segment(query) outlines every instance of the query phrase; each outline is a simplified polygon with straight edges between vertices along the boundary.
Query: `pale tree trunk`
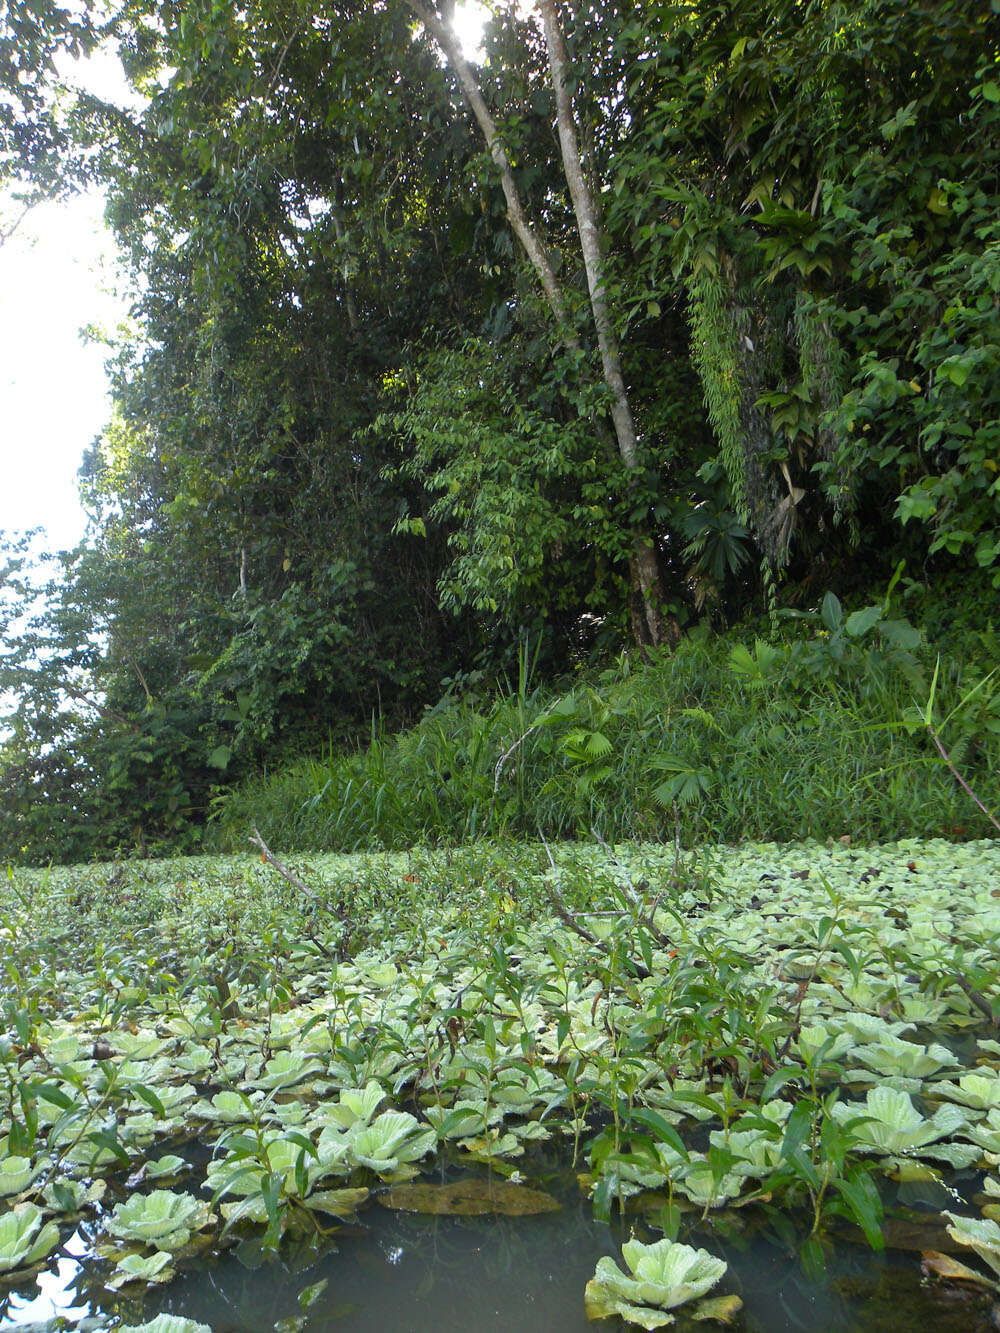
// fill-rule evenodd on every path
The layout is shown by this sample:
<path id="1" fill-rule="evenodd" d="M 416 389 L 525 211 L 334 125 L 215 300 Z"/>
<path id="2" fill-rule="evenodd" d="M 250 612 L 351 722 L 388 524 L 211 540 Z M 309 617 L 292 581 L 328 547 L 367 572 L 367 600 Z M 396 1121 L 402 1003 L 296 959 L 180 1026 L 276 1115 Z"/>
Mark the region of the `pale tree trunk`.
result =
<path id="1" fill-rule="evenodd" d="M 600 232 L 593 198 L 583 172 L 571 102 L 565 79 L 566 50 L 554 0 L 537 0 L 544 31 L 557 116 L 557 126 L 564 169 L 577 224 L 604 378 L 612 397 L 612 418 L 621 459 L 631 474 L 639 469 L 639 444 L 623 376 L 617 340 L 607 300 Z M 676 624 L 664 617 L 665 595 L 655 548 L 648 532 L 636 531 L 633 556 L 649 638 L 654 645 L 678 637 Z"/>
<path id="2" fill-rule="evenodd" d="M 599 234 L 592 198 L 584 180 L 563 73 L 565 62 L 564 46 L 552 4 L 542 1 L 547 43 L 551 26 L 559 47 L 555 58 L 549 43 L 549 60 L 556 100 L 563 161 L 578 224 L 604 377 L 612 396 L 612 416 L 619 455 L 630 473 L 638 471 L 638 444 L 604 292 Z M 525 252 L 544 291 L 564 348 L 578 354 L 582 348 L 568 321 L 566 304 L 545 246 L 526 216 L 508 158 L 472 69 L 463 54 L 453 27 L 423 0 L 405 0 L 409 8 L 440 45 L 454 71 L 500 175 L 510 225 Z M 655 645 L 679 639 L 676 621 L 664 619 L 664 591 L 655 548 L 649 532 L 636 532 L 630 563 L 630 578 L 640 591 L 643 609 L 642 624 L 635 626 L 637 640 Z"/>
<path id="3" fill-rule="evenodd" d="M 343 207 L 343 191 L 341 181 L 338 174 L 335 182 L 334 195 L 331 205 L 331 214 L 335 235 L 339 248 L 344 249 L 345 231 L 341 215 Z M 352 337 L 358 339 L 360 332 L 360 321 L 345 259 L 342 274 L 349 327 Z"/>
<path id="4" fill-rule="evenodd" d="M 510 225 L 526 254 L 541 284 L 564 345 L 570 350 L 579 351 L 579 342 L 569 326 L 565 301 L 550 261 L 546 248 L 527 218 L 505 150 L 497 134 L 496 127 L 472 70 L 464 56 L 453 27 L 421 0 L 406 0 L 407 5 L 439 43 L 460 83 L 466 100 L 478 124 L 492 159 L 499 171 Z"/>
<path id="5" fill-rule="evenodd" d="M 350 332 L 354 338 L 358 338 L 360 331 L 360 322 L 348 272 L 344 271 L 342 275 L 344 287 L 345 301 Z M 338 207 L 334 205 L 331 209 L 331 214 L 336 240 L 342 245 L 345 233 Z"/>

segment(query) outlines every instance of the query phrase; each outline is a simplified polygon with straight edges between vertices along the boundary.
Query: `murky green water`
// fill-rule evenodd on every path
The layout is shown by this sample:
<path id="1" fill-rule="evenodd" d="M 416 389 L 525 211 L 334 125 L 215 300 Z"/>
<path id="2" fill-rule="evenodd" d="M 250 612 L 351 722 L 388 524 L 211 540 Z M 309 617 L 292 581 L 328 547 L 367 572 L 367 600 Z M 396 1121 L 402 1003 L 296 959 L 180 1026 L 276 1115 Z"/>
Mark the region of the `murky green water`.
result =
<path id="1" fill-rule="evenodd" d="M 0 1329 L 31 1328 L 61 1313 L 67 1329 L 148 1318 L 163 1310 L 205 1322 L 217 1333 L 273 1333 L 278 1321 L 299 1315 L 298 1292 L 326 1278 L 327 1287 L 308 1315 L 307 1333 L 334 1330 L 350 1333 L 535 1333 L 578 1333 L 615 1324 L 590 1325 L 584 1314 L 583 1291 L 600 1255 L 619 1257 L 621 1243 L 633 1226 L 647 1240 L 640 1221 L 609 1227 L 596 1223 L 570 1172 L 538 1182 L 560 1198 L 560 1212 L 522 1218 L 430 1217 L 394 1212 L 375 1203 L 362 1214 L 361 1225 L 342 1229 L 326 1251 L 286 1245 L 277 1259 L 249 1240 L 189 1264 L 170 1286 L 141 1298 L 123 1297 L 103 1288 L 101 1277 L 108 1269 L 91 1255 L 89 1237 L 78 1230 L 40 1282 L 0 1299 Z M 683 1237 L 725 1257 L 730 1269 L 718 1290 L 738 1292 L 745 1304 L 738 1327 L 749 1333 L 984 1333 L 997 1328 L 992 1298 L 979 1292 L 922 1280 L 918 1250 L 887 1250 L 883 1256 L 847 1242 L 835 1247 L 824 1282 L 806 1279 L 793 1248 L 764 1233 L 749 1217 L 731 1216 L 723 1237 L 716 1226 Z M 896 1228 L 906 1245 L 920 1244 L 920 1230 Z M 678 1332 L 719 1326 L 688 1323 L 679 1311 Z"/>

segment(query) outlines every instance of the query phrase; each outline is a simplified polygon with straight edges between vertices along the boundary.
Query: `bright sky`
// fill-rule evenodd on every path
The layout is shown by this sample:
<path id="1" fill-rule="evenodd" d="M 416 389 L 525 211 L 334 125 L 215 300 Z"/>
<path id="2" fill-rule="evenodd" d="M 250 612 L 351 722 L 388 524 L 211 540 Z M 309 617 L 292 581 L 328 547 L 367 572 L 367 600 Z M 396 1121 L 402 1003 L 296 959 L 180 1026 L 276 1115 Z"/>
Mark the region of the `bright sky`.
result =
<path id="1" fill-rule="evenodd" d="M 26 215 L 15 232 L 0 247 L 0 529 L 11 530 L 45 527 L 49 549 L 66 549 L 82 537 L 86 520 L 79 503 L 76 476 L 85 449 L 100 434 L 110 415 L 104 364 L 106 348 L 84 340 L 80 333 L 87 325 L 112 331 L 125 317 L 125 303 L 111 293 L 116 280 L 114 243 L 103 222 L 103 198 L 95 192 L 37 206 Z M 128 98 L 118 60 L 106 53 L 84 62 L 65 62 L 60 71 L 69 84 L 79 82 L 98 95 L 124 103 Z M 0 214 L 8 224 L 17 214 L 17 206 L 3 200 Z"/>
<path id="2" fill-rule="evenodd" d="M 110 413 L 104 365 L 106 348 L 85 341 L 80 332 L 88 325 L 111 331 L 125 318 L 125 303 L 112 294 L 116 282 L 114 244 L 103 223 L 103 198 L 96 192 L 46 204 L 32 210 L 0 248 L 0 531 L 44 527 L 49 549 L 67 549 L 83 536 L 86 520 L 78 499 L 77 474 L 84 451 L 106 426 Z M 66 81 L 123 104 L 129 100 L 116 57 L 101 53 L 85 62 L 67 62 L 59 69 Z M 456 25 L 467 51 L 474 53 L 486 11 L 473 1 L 457 8 Z M 0 202 L 0 219 L 10 220 L 13 208 Z"/>
<path id="3" fill-rule="evenodd" d="M 64 202 L 42 204 L 26 216 L 19 229 L 0 248 L 0 454 L 3 470 L 0 486 L 0 530 L 45 526 L 50 547 L 66 548 L 81 538 L 86 520 L 78 500 L 76 476 L 84 450 L 106 425 L 109 414 L 104 368 L 105 348 L 83 341 L 80 331 L 88 323 L 112 329 L 124 315 L 122 304 L 109 294 L 111 240 L 103 226 L 103 199 L 90 193 Z"/>

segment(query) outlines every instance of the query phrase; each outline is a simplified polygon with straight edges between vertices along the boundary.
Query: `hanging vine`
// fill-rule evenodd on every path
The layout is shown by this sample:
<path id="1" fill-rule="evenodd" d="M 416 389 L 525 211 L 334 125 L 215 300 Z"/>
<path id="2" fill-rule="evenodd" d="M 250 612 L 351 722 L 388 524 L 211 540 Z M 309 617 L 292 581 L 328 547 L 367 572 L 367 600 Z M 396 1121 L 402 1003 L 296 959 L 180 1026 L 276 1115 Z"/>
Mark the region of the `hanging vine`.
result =
<path id="1" fill-rule="evenodd" d="M 718 265 L 700 265 L 688 280 L 688 313 L 692 342 L 692 356 L 701 381 L 708 415 L 719 444 L 720 456 L 729 482 L 733 505 L 740 519 L 750 527 L 762 551 L 768 584 L 786 561 L 797 492 L 789 483 L 793 504 L 786 504 L 769 464 L 773 450 L 772 434 L 768 416 L 757 403 L 774 355 L 773 325 L 767 313 L 756 313 L 740 297 L 731 265 L 722 260 Z"/>

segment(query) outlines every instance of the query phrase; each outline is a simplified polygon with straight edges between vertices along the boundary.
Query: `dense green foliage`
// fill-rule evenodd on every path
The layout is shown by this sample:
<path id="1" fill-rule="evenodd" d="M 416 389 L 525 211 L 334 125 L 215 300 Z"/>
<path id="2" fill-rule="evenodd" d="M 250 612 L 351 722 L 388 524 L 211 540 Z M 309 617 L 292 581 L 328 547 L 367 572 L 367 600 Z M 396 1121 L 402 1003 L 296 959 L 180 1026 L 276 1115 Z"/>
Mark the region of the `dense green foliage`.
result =
<path id="1" fill-rule="evenodd" d="M 279 846 L 336 850 L 461 842 L 479 835 L 630 838 L 737 843 L 746 838 L 782 841 L 812 837 L 884 841 L 914 830 L 958 839 L 991 835 L 992 826 L 957 783 L 919 720 L 915 702 L 928 700 L 934 671 L 915 628 L 877 604 L 846 617 L 832 596 L 799 636 L 775 643 L 691 634 L 678 649 L 637 667 L 626 656 L 602 673 L 587 673 L 562 694 L 533 681 L 526 658 L 517 682 L 498 696 L 476 691 L 443 699 L 411 730 L 399 735 L 377 735 L 355 753 L 301 759 L 221 797 L 209 838 L 213 844 L 237 850 L 255 820 L 265 839 Z M 938 672 L 934 705 L 949 752 L 990 809 L 1000 805 L 1000 693 L 953 658 L 944 658 Z M 985 660 L 995 653 L 995 637 L 988 632 L 980 646 Z"/>
<path id="2" fill-rule="evenodd" d="M 253 7 L 126 0 L 77 15 L 31 6 L 0 42 L 0 69 L 16 70 L 21 105 L 0 118 L 0 179 L 59 189 L 84 174 L 107 190 L 108 216 L 134 273 L 132 331 L 112 348 L 116 415 L 83 467 L 92 533 L 36 594 L 14 536 L 0 592 L 0 850 L 36 860 L 195 844 L 217 793 L 290 759 L 408 719 L 470 673 L 511 672 L 524 635 L 541 646 L 536 673 L 549 680 L 631 636 L 645 649 L 702 620 L 715 626 L 767 607 L 817 608 L 830 587 L 852 603 L 884 585 L 901 557 L 930 582 L 973 574 L 981 590 L 1000 580 L 1000 303 L 1000 2 L 870 0 L 849 9 L 834 0 L 559 4 L 572 123 L 593 201 L 605 274 L 597 295 L 556 97 L 551 48 L 533 15 L 497 5 L 472 66 L 461 70 L 436 12 L 415 0 L 264 0 Z M 823 708 L 829 742 L 902 717 L 903 680 L 844 678 L 843 692 L 779 647 L 795 683 L 781 698 L 743 713 L 689 685 L 733 750 L 715 754 L 711 725 L 689 717 L 638 728 L 635 808 L 609 817 L 614 827 L 661 831 L 664 817 L 645 795 L 647 759 L 690 764 L 717 796 L 738 773 L 751 726 L 777 750 L 786 707 Z M 490 783 L 498 745 L 483 747 L 468 798 L 424 793 L 407 819 L 360 818 L 337 845 L 370 831 L 395 844 L 403 829 L 452 837 L 509 820 Z M 117 48 L 143 110 L 55 99 L 52 58 L 99 40 Z M 562 832 L 596 823 L 595 786 L 583 796 L 557 730 L 545 727 L 517 760 L 547 745 L 573 779 L 543 823 Z M 770 836 L 812 829 L 805 805 L 774 794 L 756 806 L 753 827 Z M 845 823 L 853 778 L 902 763 L 893 731 L 842 768 Z M 801 723 L 784 739 L 787 770 L 818 774 Z M 329 840 L 323 802 L 351 779 L 332 778 L 305 837 Z M 867 828 L 885 833 L 911 816 L 905 804 Z M 601 702 L 576 725 L 602 735 Z"/>

